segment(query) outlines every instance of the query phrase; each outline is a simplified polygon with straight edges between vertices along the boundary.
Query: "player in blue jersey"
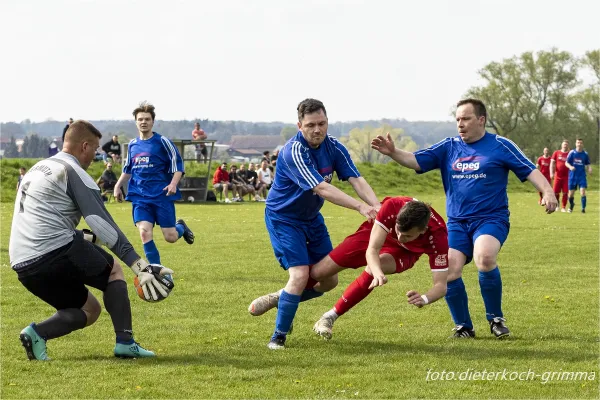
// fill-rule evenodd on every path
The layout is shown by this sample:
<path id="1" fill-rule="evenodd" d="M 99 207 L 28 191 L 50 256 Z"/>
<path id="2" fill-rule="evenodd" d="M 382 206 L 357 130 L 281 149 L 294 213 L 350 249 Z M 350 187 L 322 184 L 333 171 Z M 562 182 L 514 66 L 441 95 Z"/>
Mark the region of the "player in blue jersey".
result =
<path id="1" fill-rule="evenodd" d="M 161 264 L 159 252 L 153 239 L 153 228 L 156 223 L 160 226 L 164 237 L 167 242 L 174 243 L 181 237 L 189 244 L 194 243 L 194 234 L 182 219 L 176 221 L 174 201 L 181 199 L 181 194 L 178 188 L 178 184 L 184 173 L 183 161 L 175 145 L 167 138 L 151 130 L 155 119 L 155 109 L 153 105 L 143 102 L 133 112 L 140 137 L 130 140 L 127 155 L 123 167 L 123 172 L 114 188 L 114 196 L 120 203 L 123 199 L 122 186 L 129 180 L 126 200 L 132 202 L 132 211 L 134 224 L 138 227 L 146 256 L 150 263 Z"/>
<path id="2" fill-rule="evenodd" d="M 509 233 L 509 218 L 507 190 L 508 171 L 513 171 L 521 181 L 529 180 L 542 194 L 547 214 L 554 212 L 557 206 L 557 201 L 552 188 L 546 179 L 513 142 L 503 137 L 485 131 L 487 116 L 485 106 L 480 100 L 466 99 L 457 103 L 456 119 L 459 136 L 444 139 L 430 148 L 411 153 L 396 148 L 388 133 L 387 138 L 379 136 L 372 141 L 373 148 L 390 157 L 400 164 L 421 173 L 440 168 L 447 201 L 446 205 L 448 221 L 449 259 L 449 271 L 446 300 L 455 325 L 453 337 L 474 337 L 475 333 L 468 308 L 468 298 L 462 278 L 462 268 L 473 259 L 479 271 L 479 282 L 491 332 L 498 338 L 509 336 L 501 306 L 502 284 L 496 258 Z"/>
<path id="3" fill-rule="evenodd" d="M 576 150 L 571 150 L 564 165 L 569 169 L 568 184 L 569 193 L 568 191 L 569 207 L 568 212 L 571 213 L 574 207 L 574 193 L 579 186 L 581 197 L 581 212 L 585 214 L 586 202 L 586 190 L 587 186 L 586 167 L 588 165 L 588 169 L 587 173 L 592 174 L 592 169 L 588 153 L 583 148 L 583 140 L 578 138 L 576 141 Z"/>
<path id="4" fill-rule="evenodd" d="M 251 314 L 254 305 L 276 300 L 278 308 L 275 330 L 268 345 L 269 349 L 283 349 L 299 303 L 319 296 L 337 285 L 337 275 L 306 290 L 309 279 L 310 267 L 332 252 L 332 244 L 320 210 L 326 200 L 338 205 L 355 210 L 367 218 L 374 219 L 381 205 L 372 189 L 356 168 L 346 148 L 333 137 L 327 134 L 328 120 L 324 104 L 316 99 L 306 99 L 298 105 L 298 133 L 288 141 L 280 151 L 273 184 L 268 195 L 265 212 L 265 220 L 275 255 L 281 267 L 289 272 L 289 280 L 282 291 L 257 298 L 250 306 Z M 330 184 L 335 171 L 339 180 L 348 180 L 358 195 L 366 204 L 349 196 Z"/>

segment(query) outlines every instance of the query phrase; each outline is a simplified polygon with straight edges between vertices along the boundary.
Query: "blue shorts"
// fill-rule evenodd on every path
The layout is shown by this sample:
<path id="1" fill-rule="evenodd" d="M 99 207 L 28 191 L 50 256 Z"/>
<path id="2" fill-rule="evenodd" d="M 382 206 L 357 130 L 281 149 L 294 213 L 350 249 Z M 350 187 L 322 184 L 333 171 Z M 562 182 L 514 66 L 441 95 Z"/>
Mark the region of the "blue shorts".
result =
<path id="1" fill-rule="evenodd" d="M 448 221 L 447 225 L 448 233 L 448 240 L 449 248 L 457 250 L 466 255 L 467 259 L 465 265 L 472 261 L 474 244 L 477 238 L 482 235 L 490 235 L 497 239 L 502 246 L 506 240 L 510 229 L 510 224 L 507 220 L 501 219 L 473 219 L 464 221 Z"/>
<path id="2" fill-rule="evenodd" d="M 286 270 L 291 267 L 315 264 L 329 254 L 333 249 L 331 241 L 322 215 L 320 214 L 310 222 L 286 221 L 280 219 L 276 219 L 276 214 L 265 208 L 265 223 L 270 236 L 271 241 L 275 255 L 281 267 Z"/>
<path id="3" fill-rule="evenodd" d="M 579 187 L 580 188 L 587 188 L 587 177 L 585 175 L 581 176 L 569 177 L 568 182 L 568 189 L 571 190 L 575 190 Z"/>
<path id="4" fill-rule="evenodd" d="M 146 221 L 160 226 L 163 228 L 168 228 L 175 227 L 176 223 L 175 204 L 171 201 L 157 201 L 153 203 L 145 202 L 132 202 L 132 212 L 134 224 L 136 224 L 141 221 Z"/>

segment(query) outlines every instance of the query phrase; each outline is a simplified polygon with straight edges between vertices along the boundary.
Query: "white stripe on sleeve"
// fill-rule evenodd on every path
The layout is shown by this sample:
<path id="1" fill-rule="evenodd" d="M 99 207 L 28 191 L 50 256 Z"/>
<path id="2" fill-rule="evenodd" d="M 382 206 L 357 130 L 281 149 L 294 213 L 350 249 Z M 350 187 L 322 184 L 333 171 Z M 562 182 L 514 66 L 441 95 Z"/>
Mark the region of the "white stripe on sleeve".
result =
<path id="1" fill-rule="evenodd" d="M 308 168 L 304 162 L 303 163 L 301 151 L 302 151 L 302 146 L 300 142 L 295 142 L 292 146 L 291 151 L 292 157 L 295 165 L 298 170 L 304 179 L 310 186 L 314 187 L 318 185 L 319 183 L 315 177 L 311 174 Z"/>

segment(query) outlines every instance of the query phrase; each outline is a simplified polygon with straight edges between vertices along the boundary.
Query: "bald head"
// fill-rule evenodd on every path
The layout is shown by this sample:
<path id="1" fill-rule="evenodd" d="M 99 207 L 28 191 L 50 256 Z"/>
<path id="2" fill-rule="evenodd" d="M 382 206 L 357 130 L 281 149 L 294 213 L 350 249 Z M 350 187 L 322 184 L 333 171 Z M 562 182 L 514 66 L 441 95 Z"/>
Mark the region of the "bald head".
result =
<path id="1" fill-rule="evenodd" d="M 102 135 L 98 129 L 93 126 L 90 122 L 82 120 L 77 120 L 72 123 L 66 132 L 63 145 L 63 152 L 73 155 L 79 162 L 83 169 L 87 169 L 91 163 L 95 156 L 96 150 L 99 146 Z"/>

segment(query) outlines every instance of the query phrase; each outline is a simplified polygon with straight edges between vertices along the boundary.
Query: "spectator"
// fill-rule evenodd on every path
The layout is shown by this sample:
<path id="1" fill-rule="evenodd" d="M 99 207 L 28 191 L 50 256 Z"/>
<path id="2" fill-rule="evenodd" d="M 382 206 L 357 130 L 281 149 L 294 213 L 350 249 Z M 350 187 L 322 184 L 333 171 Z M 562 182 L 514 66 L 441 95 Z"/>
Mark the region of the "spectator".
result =
<path id="1" fill-rule="evenodd" d="M 238 194 L 238 197 L 237 197 L 232 200 L 237 201 L 244 201 L 243 196 L 247 193 L 245 183 L 241 180 L 238 179 L 237 172 L 237 167 L 234 165 L 230 166 L 229 175 L 230 183 L 235 187 Z"/>
<path id="2" fill-rule="evenodd" d="M 261 186 L 258 180 L 258 176 L 256 171 L 256 167 L 254 163 L 249 163 L 247 174 L 247 183 L 253 186 L 254 186 L 256 193 L 260 200 L 257 201 L 264 201 L 264 197 L 260 196 L 261 191 Z"/>
<path id="3" fill-rule="evenodd" d="M 195 147 L 196 158 L 197 162 L 201 162 L 206 163 L 207 161 L 207 149 L 205 143 L 198 143 Z M 207 136 L 204 131 L 200 127 L 200 123 L 196 122 L 194 130 L 192 132 L 192 140 L 206 140 Z"/>
<path id="4" fill-rule="evenodd" d="M 237 192 L 235 187 L 229 181 L 229 175 L 227 171 L 227 164 L 225 161 L 215 172 L 213 179 L 213 187 L 216 192 L 222 191 L 225 198 L 225 203 L 231 203 L 228 197 L 228 189 L 232 189 L 234 198 L 235 198 Z"/>
<path id="5" fill-rule="evenodd" d="M 19 172 L 20 170 L 20 175 L 19 175 L 17 184 L 16 188 L 18 192 L 18 190 L 26 173 L 26 169 L 24 167 L 20 167 Z"/>
<path id="6" fill-rule="evenodd" d="M 118 179 L 112 168 L 113 164 L 109 161 L 106 165 L 106 167 L 101 176 L 100 180 L 102 183 L 102 187 L 103 191 L 112 191 Z"/>
<path id="7" fill-rule="evenodd" d="M 266 190 L 270 189 L 272 184 L 272 172 L 269 167 L 268 169 L 268 163 L 270 163 L 266 160 L 263 160 L 261 164 L 261 169 L 258 170 L 258 181 L 262 183 L 264 185 L 265 189 L 265 196 L 264 196 L 266 199 Z"/>
<path id="8" fill-rule="evenodd" d="M 244 183 L 245 190 L 243 194 L 249 193 L 255 197 L 255 201 L 263 201 L 257 193 L 256 195 L 256 190 L 254 184 L 256 177 L 250 177 L 250 171 L 245 169 L 245 164 L 241 163 L 239 168 L 237 172 L 237 176 L 238 180 Z M 253 175 L 256 175 L 255 171 Z"/>
<path id="9" fill-rule="evenodd" d="M 66 126 L 64 127 L 62 135 L 62 142 L 64 143 L 65 136 L 66 132 L 70 126 L 73 122 L 73 118 L 69 118 L 69 119 Z"/>
<path id="10" fill-rule="evenodd" d="M 271 167 L 275 168 L 276 167 L 277 157 L 278 159 L 279 150 L 275 150 L 273 154 L 270 158 L 270 163 Z"/>
<path id="11" fill-rule="evenodd" d="M 54 140 L 50 143 L 49 148 L 49 157 L 51 157 L 57 154 L 59 150 L 55 140 Z"/>
<path id="12" fill-rule="evenodd" d="M 101 147 L 105 154 L 103 158 L 105 163 L 109 163 L 109 156 L 114 163 L 120 163 L 121 159 L 121 145 L 118 140 L 118 135 L 113 135 L 111 140 L 106 143 Z"/>
<path id="13" fill-rule="evenodd" d="M 261 165 L 263 161 L 267 161 L 267 165 L 271 171 L 272 172 L 274 172 L 274 170 L 272 166 L 271 165 L 271 159 L 270 152 L 268 151 L 264 151 L 263 153 L 263 157 L 261 160 Z"/>

